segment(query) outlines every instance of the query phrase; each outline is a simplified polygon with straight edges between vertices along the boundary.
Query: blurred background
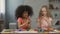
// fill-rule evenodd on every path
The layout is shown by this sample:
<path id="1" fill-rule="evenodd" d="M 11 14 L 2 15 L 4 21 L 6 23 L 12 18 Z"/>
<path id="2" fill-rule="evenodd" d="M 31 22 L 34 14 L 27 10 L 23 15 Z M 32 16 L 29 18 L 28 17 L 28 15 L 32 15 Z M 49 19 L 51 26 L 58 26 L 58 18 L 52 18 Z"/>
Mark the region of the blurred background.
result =
<path id="1" fill-rule="evenodd" d="M 9 28 L 12 29 L 12 28 L 15 29 L 17 28 L 17 21 L 15 16 L 15 12 L 16 8 L 20 5 L 28 5 L 32 7 L 34 12 L 34 14 L 31 18 L 32 23 L 31 24 L 32 28 L 36 28 L 37 26 L 37 22 L 36 21 L 38 17 L 41 6 L 45 5 L 49 6 L 50 11 L 49 9 L 50 13 L 51 12 L 53 19 L 53 24 L 54 26 L 56 22 L 60 20 L 60 0 L 0 0 L 0 22 L 1 26 L 0 24 L 0 31 L 2 29 L 6 29 L 4 28 L 9 29 Z"/>

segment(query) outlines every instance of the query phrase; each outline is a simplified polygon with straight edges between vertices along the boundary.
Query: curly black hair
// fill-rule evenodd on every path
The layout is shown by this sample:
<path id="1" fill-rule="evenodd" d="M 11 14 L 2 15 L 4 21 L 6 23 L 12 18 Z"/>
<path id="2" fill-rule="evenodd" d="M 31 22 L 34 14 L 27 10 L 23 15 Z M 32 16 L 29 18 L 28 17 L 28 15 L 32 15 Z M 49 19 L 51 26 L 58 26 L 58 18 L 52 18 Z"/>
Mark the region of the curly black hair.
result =
<path id="1" fill-rule="evenodd" d="M 17 20 L 20 16 L 22 19 L 22 13 L 23 15 L 24 11 L 28 12 L 28 16 L 32 16 L 33 15 L 33 11 L 32 7 L 31 7 L 27 5 L 22 5 L 18 6 L 18 8 L 16 9 L 16 13 L 15 13 Z"/>

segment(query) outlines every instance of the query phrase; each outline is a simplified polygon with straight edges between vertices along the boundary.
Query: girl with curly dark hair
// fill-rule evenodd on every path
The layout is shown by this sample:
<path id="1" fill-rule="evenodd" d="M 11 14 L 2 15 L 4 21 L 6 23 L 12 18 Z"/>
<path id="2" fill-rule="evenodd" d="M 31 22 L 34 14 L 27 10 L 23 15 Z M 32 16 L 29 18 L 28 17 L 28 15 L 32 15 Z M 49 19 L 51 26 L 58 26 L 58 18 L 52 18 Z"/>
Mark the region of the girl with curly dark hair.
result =
<path id="1" fill-rule="evenodd" d="M 34 14 L 33 13 L 32 7 L 31 7 L 27 5 L 23 5 L 19 6 L 16 10 L 16 15 L 18 24 L 18 28 L 21 29 L 26 30 L 30 28 L 31 27 L 30 22 L 31 24 L 31 21 L 29 17 L 30 17 Z"/>

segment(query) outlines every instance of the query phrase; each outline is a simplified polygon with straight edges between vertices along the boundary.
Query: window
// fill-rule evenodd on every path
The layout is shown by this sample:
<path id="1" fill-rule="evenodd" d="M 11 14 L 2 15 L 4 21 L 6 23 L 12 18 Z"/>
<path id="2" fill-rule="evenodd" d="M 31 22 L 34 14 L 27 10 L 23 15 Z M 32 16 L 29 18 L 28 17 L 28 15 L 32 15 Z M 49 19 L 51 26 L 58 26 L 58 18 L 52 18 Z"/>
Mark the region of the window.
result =
<path id="1" fill-rule="evenodd" d="M 4 15 L 5 11 L 5 0 L 0 0 L 0 14 L 3 13 Z"/>

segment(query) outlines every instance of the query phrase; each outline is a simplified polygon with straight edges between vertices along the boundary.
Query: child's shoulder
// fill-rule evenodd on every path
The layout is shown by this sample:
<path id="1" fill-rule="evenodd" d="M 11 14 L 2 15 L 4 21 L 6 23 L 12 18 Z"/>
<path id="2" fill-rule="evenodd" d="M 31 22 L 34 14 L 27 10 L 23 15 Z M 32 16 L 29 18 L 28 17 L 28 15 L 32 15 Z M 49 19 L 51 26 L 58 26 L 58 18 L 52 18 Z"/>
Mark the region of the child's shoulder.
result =
<path id="1" fill-rule="evenodd" d="M 39 20 L 41 17 L 38 17 Z"/>
<path id="2" fill-rule="evenodd" d="M 37 19 L 39 22 L 40 18 L 40 17 L 38 17 Z"/>
<path id="3" fill-rule="evenodd" d="M 18 19 L 22 19 L 20 16 Z"/>
<path id="4" fill-rule="evenodd" d="M 18 21 L 22 21 L 22 18 L 20 17 L 19 16 Z"/>
<path id="5" fill-rule="evenodd" d="M 49 20 L 52 20 L 51 16 L 50 18 L 49 16 Z"/>

